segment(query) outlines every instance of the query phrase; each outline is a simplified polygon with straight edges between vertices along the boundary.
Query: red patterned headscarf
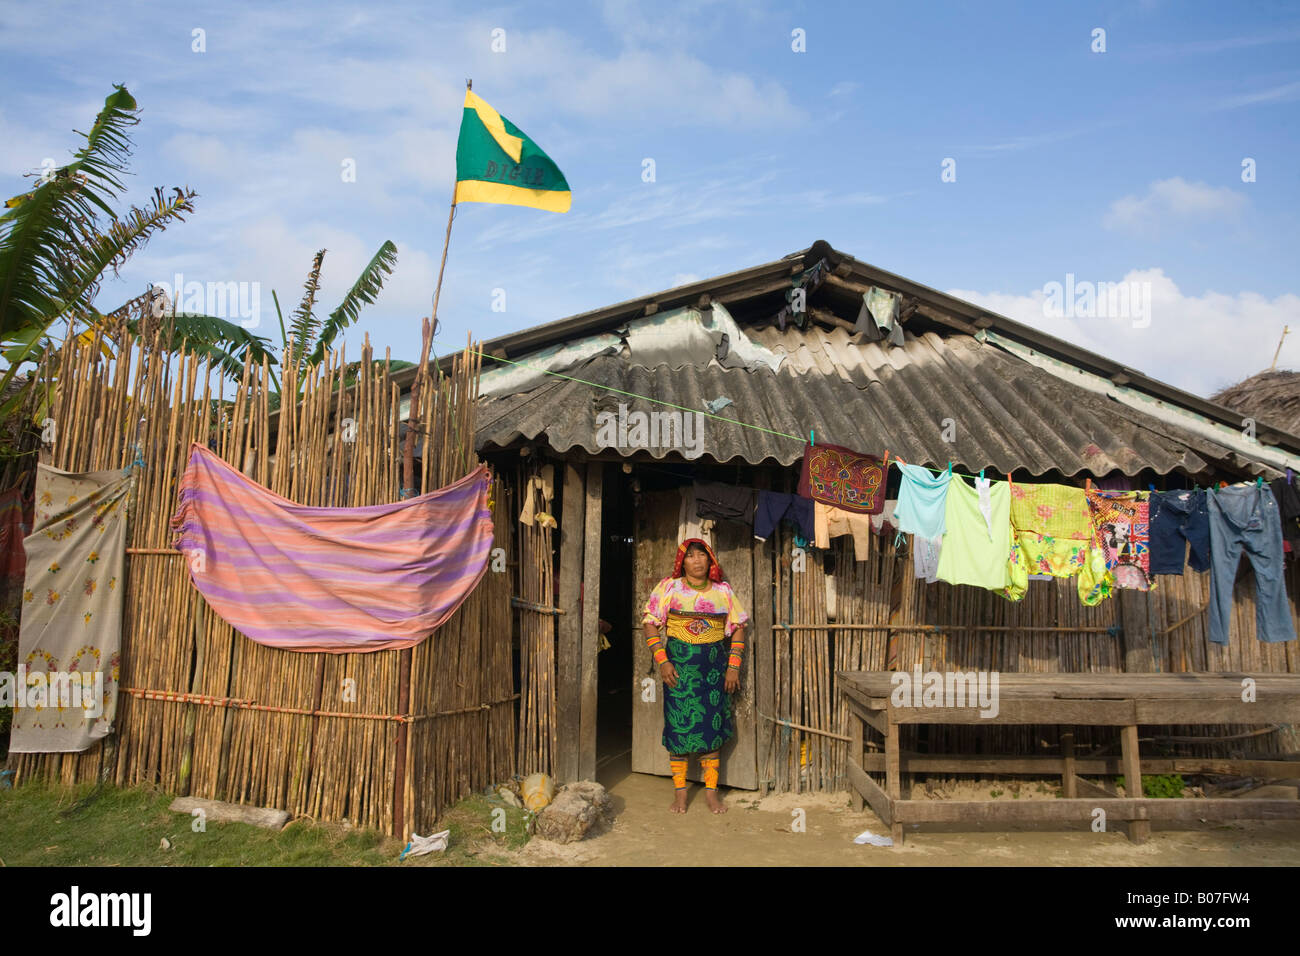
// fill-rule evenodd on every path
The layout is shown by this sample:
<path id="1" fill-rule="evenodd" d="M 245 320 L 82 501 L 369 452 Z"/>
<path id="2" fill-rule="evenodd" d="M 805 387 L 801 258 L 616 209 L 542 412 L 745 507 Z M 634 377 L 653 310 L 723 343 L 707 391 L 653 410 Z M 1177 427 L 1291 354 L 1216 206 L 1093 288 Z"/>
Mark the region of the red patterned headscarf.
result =
<path id="1" fill-rule="evenodd" d="M 683 564 L 688 548 L 692 545 L 698 545 L 706 551 L 711 562 L 708 574 L 709 580 L 715 583 L 725 582 L 726 578 L 711 548 L 704 540 L 697 538 L 692 538 L 684 541 L 680 544 L 677 552 L 672 576 L 677 579 L 684 575 Z"/>

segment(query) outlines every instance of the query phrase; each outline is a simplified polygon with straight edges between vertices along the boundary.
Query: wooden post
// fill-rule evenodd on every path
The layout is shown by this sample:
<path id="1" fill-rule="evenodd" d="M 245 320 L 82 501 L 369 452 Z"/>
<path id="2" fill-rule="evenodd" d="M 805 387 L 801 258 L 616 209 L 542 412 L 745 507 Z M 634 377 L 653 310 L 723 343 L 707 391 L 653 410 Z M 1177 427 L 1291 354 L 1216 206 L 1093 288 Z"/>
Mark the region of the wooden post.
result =
<path id="1" fill-rule="evenodd" d="M 1075 769 L 1076 765 L 1073 728 L 1061 732 L 1060 737 L 1063 761 L 1063 797 L 1068 798 L 1073 798 L 1077 796 Z"/>
<path id="2" fill-rule="evenodd" d="M 1126 796 L 1131 799 L 1141 800 L 1144 796 L 1141 778 L 1141 766 L 1139 753 L 1138 730 L 1137 725 L 1127 725 L 1121 728 L 1122 761 L 1124 769 Z M 1135 844 L 1143 844 L 1150 837 L 1150 822 L 1144 819 L 1129 820 L 1129 838 Z"/>
<path id="3" fill-rule="evenodd" d="M 774 596 L 773 552 L 771 541 L 760 542 L 755 539 L 750 542 L 753 562 L 753 602 L 752 625 L 748 636 L 751 673 L 754 683 L 756 754 L 759 794 L 766 797 L 771 785 L 770 771 L 772 746 L 776 726 L 763 715 L 775 716 L 775 691 L 774 672 L 775 668 L 773 618 Z M 771 481 L 765 473 L 756 477 L 756 485 L 761 489 L 766 489 Z"/>
<path id="4" fill-rule="evenodd" d="M 1152 673 L 1156 668 L 1151 646 L 1150 599 L 1149 593 L 1130 589 L 1118 589 L 1119 610 L 1123 641 L 1125 673 Z"/>
<path id="5" fill-rule="evenodd" d="M 581 635 L 581 690 L 579 708 L 579 733 L 578 779 L 595 781 L 598 713 L 598 657 L 600 645 L 599 627 L 602 528 L 603 482 L 604 463 L 591 460 L 586 467 L 586 509 L 584 531 L 583 581 Z"/>
<path id="6" fill-rule="evenodd" d="M 585 549 L 584 524 L 586 508 L 583 473 L 573 463 L 563 464 L 564 474 L 560 531 L 560 573 L 558 606 L 566 612 L 558 617 L 556 708 L 557 734 L 557 750 L 554 761 L 555 774 L 560 782 L 579 780 L 581 649 L 583 615 L 580 609 L 580 591 L 583 579 L 582 563 Z"/>
<path id="7" fill-rule="evenodd" d="M 851 709 L 848 714 L 848 720 L 850 728 L 850 742 L 848 750 L 848 760 L 856 762 L 860 767 L 863 763 L 864 745 L 864 721 Z M 864 805 L 864 800 L 856 785 L 851 780 L 849 786 L 851 807 L 854 812 L 862 812 Z"/>
<path id="8" fill-rule="evenodd" d="M 902 847 L 904 839 L 903 826 L 898 820 L 895 805 L 901 798 L 901 782 L 898 725 L 894 722 L 892 706 L 886 710 L 885 714 L 887 722 L 885 735 L 886 791 L 889 800 L 892 823 L 891 834 L 895 847 Z"/>

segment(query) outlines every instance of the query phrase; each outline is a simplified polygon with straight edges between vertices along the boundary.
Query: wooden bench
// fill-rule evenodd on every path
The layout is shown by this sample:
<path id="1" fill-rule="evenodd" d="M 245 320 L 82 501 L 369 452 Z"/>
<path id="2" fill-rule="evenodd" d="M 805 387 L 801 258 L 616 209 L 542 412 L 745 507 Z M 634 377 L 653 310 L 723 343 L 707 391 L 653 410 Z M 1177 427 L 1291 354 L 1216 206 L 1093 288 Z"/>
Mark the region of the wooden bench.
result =
<path id="1" fill-rule="evenodd" d="M 955 697 L 936 707 L 915 698 L 898 707 L 892 695 L 899 686 L 894 672 L 839 671 L 839 685 L 849 710 L 849 776 L 855 810 L 866 801 L 891 830 L 895 847 L 903 845 L 905 824 L 943 823 L 956 824 L 1094 823 L 1099 807 L 1107 820 L 1127 820 L 1130 840 L 1140 844 L 1150 835 L 1150 822 L 1191 822 L 1197 820 L 1300 819 L 1300 799 L 1155 799 L 1140 797 L 1141 774 L 1186 773 L 1242 774 L 1276 780 L 1300 776 L 1300 761 L 1185 758 L 1140 758 L 1137 733 L 1139 725 L 1239 725 L 1300 724 L 1300 675 L 1007 673 L 997 673 L 996 713 Z M 906 724 L 981 724 L 1062 725 L 1060 756 L 999 756 L 923 755 L 899 751 L 899 726 Z M 901 790 L 903 773 L 1061 775 L 1063 799 L 1017 801 L 945 801 L 902 799 Z M 1121 757 L 1076 758 L 1070 727 L 1085 725 L 1120 727 Z M 1140 796 L 1117 798 L 1079 778 L 1079 774 L 1124 775 L 1126 790 Z M 883 736 L 883 753 L 865 753 L 868 727 Z M 1253 681 L 1254 701 L 1242 700 L 1247 680 Z M 868 771 L 885 773 L 884 789 L 868 775 Z M 915 684 L 916 672 L 907 672 L 909 684 Z"/>

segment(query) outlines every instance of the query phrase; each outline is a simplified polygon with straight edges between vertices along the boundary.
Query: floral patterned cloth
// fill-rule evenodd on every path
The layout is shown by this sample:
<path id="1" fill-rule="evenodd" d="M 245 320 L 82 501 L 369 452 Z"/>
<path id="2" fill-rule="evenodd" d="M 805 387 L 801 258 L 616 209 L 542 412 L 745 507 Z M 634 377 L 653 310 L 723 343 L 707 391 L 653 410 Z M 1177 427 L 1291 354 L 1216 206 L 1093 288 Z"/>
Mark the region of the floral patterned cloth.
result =
<path id="1" fill-rule="evenodd" d="M 1108 569 L 1100 548 L 1096 546 L 1090 509 L 1083 489 L 1056 484 L 1026 484 L 1012 483 L 1010 517 L 1013 530 L 1013 543 L 1009 563 L 1011 584 L 1003 593 L 1011 600 L 1022 600 L 1027 590 L 1029 574 L 1042 574 L 1057 577 L 1077 577 L 1079 599 L 1086 605 L 1096 605 L 1112 594 L 1115 578 Z"/>
<path id="2" fill-rule="evenodd" d="M 659 582 L 648 599 L 642 620 L 642 624 L 651 624 L 662 627 L 666 624 L 669 610 L 690 613 L 707 614 L 726 613 L 725 636 L 730 637 L 736 629 L 746 624 L 750 618 L 727 582 L 710 582 L 708 587 L 699 591 L 690 585 L 685 577 L 668 577 Z"/>
<path id="3" fill-rule="evenodd" d="M 19 641 L 19 666 L 26 669 L 26 686 L 19 689 L 27 704 L 15 706 L 10 751 L 18 753 L 84 751 L 111 731 L 116 708 L 129 502 L 136 482 L 129 469 L 73 474 L 40 464 L 37 473 L 33 530 L 24 542 L 27 558 Z M 81 694 L 60 694 L 51 687 L 86 688 Z"/>

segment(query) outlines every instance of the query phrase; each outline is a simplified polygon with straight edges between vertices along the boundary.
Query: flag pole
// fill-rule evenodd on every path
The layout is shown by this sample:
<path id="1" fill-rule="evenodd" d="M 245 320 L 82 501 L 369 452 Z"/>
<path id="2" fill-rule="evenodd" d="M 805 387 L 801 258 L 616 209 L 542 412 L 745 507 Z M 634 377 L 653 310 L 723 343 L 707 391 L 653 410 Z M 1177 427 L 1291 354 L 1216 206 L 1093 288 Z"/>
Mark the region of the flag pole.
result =
<path id="1" fill-rule="evenodd" d="M 440 294 L 448 251 L 451 232 L 456 206 L 456 190 L 454 184 L 453 191 L 453 197 L 449 211 L 449 215 L 445 234 L 440 267 L 433 300 L 433 320 L 436 330 L 437 316 Z M 472 79 L 467 79 L 467 91 L 472 90 Z M 427 345 L 425 351 L 427 356 L 428 349 Z"/>
<path id="2" fill-rule="evenodd" d="M 454 183 L 452 201 L 450 206 L 438 276 L 433 298 L 432 315 L 422 321 L 422 342 L 420 358 L 411 391 L 407 422 L 407 429 L 403 451 L 403 474 L 402 493 L 404 497 L 416 493 L 413 456 L 416 437 L 417 424 L 421 419 L 421 402 L 422 380 L 426 376 L 433 335 L 436 331 L 441 288 L 443 283 L 451 233 L 456 207 L 456 191 Z M 472 79 L 466 79 L 467 90 L 472 89 Z"/>
<path id="3" fill-rule="evenodd" d="M 454 184 L 437 282 L 433 298 L 432 316 L 422 318 L 422 341 L 420 359 L 411 388 L 406 431 L 403 449 L 403 460 L 401 497 L 413 496 L 421 490 L 417 485 L 414 470 L 414 451 L 417 433 L 422 416 L 421 392 L 423 380 L 427 374 L 430 350 L 437 325 L 438 308 L 456 205 L 456 189 Z M 403 720 L 398 726 L 394 767 L 393 820 L 395 835 L 405 839 L 405 800 L 407 780 L 408 721 Z M 411 649 L 406 648 L 399 655 L 399 690 L 398 713 L 405 716 L 410 708 Z M 466 79 L 467 90 L 472 89 L 472 79 Z M 424 453 L 429 454 L 427 444 Z"/>

